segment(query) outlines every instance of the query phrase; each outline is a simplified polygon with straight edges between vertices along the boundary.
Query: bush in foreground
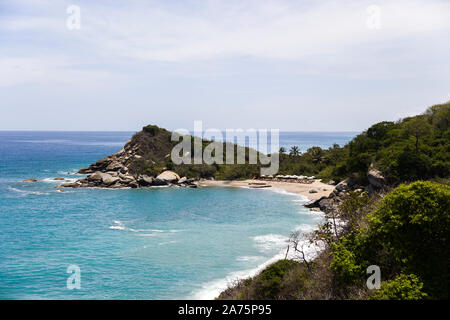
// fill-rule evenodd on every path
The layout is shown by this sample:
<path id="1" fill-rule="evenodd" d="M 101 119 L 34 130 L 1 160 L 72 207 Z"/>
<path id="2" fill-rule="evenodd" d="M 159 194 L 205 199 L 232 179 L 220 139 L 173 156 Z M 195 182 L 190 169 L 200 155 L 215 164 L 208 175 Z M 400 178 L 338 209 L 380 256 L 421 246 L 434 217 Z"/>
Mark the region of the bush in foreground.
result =
<path id="1" fill-rule="evenodd" d="M 382 200 L 379 206 L 368 218 L 368 225 L 366 229 L 358 230 L 340 239 L 333 247 L 333 261 L 330 265 L 340 281 L 346 285 L 355 285 L 364 281 L 363 273 L 369 265 L 380 265 L 383 279 L 394 279 L 400 274 L 416 274 L 423 283 L 423 290 L 431 298 L 445 299 L 449 297 L 450 278 L 448 274 L 448 264 L 450 260 L 450 252 L 448 244 L 450 233 L 450 186 L 427 181 L 419 181 L 408 185 L 402 185 L 395 189 Z M 398 278 L 398 282 L 405 283 L 404 278 Z M 409 282 L 415 283 L 410 277 Z M 392 282 L 391 287 L 396 283 Z"/>

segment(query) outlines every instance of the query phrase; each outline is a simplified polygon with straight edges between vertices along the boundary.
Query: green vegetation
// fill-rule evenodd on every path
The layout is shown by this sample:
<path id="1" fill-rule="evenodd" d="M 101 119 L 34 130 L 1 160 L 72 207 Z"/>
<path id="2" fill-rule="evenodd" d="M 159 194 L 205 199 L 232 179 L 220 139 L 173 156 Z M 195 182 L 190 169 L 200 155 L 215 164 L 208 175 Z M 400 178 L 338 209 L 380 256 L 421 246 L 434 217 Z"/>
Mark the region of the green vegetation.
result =
<path id="1" fill-rule="evenodd" d="M 153 136 L 157 135 L 160 130 L 160 128 L 158 126 L 154 125 L 148 125 L 144 127 L 143 126 L 143 131 L 148 133 L 152 136 Z"/>
<path id="2" fill-rule="evenodd" d="M 299 265 L 299 263 L 295 261 L 291 260 L 279 260 L 279 261 L 271 265 L 262 271 L 258 277 L 253 280 L 253 285 L 256 293 L 259 294 L 261 299 L 275 299 L 284 288 L 283 278 L 292 268 Z"/>
<path id="3" fill-rule="evenodd" d="M 366 181 L 366 174 L 370 165 L 374 164 L 392 184 L 415 180 L 448 177 L 450 173 L 450 131 L 449 127 L 450 111 L 450 103 L 431 106 L 424 114 L 394 122 L 385 121 L 376 124 L 360 134 L 342 148 L 336 145 L 326 150 L 316 147 L 311 148 L 304 153 L 296 156 L 280 155 L 280 174 L 298 174 L 315 175 L 323 179 L 331 179 L 339 181 L 351 176 L 364 185 Z"/>
<path id="4" fill-rule="evenodd" d="M 448 271 L 450 257 L 450 251 L 448 247 L 450 232 L 450 187 L 427 181 L 420 181 L 407 185 L 401 185 L 383 199 L 376 210 L 368 215 L 369 225 L 365 228 L 355 228 L 352 233 L 343 237 L 333 245 L 333 261 L 331 266 L 343 283 L 348 285 L 355 284 L 360 281 L 365 270 L 370 264 L 378 264 L 384 272 L 384 277 L 392 278 L 400 272 L 407 274 L 415 274 L 423 283 L 423 290 L 432 297 L 439 298 L 448 298 L 450 283 Z"/>
<path id="5" fill-rule="evenodd" d="M 345 146 L 341 147 L 336 144 L 325 150 L 318 147 L 312 147 L 302 154 L 299 148 L 295 146 L 290 149 L 288 155 L 283 147 L 279 150 L 280 163 L 279 174 L 314 175 L 324 180 L 331 180 L 340 181 L 351 176 L 358 184 L 367 184 L 367 172 L 371 164 L 382 172 L 391 184 L 395 185 L 402 182 L 429 179 L 440 179 L 448 177 L 450 173 L 450 131 L 449 127 L 450 111 L 450 103 L 432 106 L 424 114 L 392 122 L 385 121 L 375 124 L 357 136 Z M 153 125 L 148 125 L 139 133 L 134 136 L 132 140 L 139 140 L 139 146 L 144 152 L 143 156 L 144 160 L 139 160 L 134 168 L 136 173 L 155 172 L 156 168 L 171 168 L 190 178 L 204 178 L 213 177 L 217 179 L 245 179 L 258 176 L 260 171 L 260 164 L 249 164 L 249 148 L 241 148 L 245 153 L 245 163 L 229 165 L 225 164 L 200 165 L 187 165 L 175 166 L 169 162 L 171 149 L 177 142 L 171 142 L 171 132 Z M 210 141 L 202 141 L 202 151 L 206 148 Z M 223 151 L 224 164 L 226 157 L 226 149 L 224 144 Z M 193 142 L 192 138 L 191 154 L 193 154 Z"/>
<path id="6" fill-rule="evenodd" d="M 279 260 L 266 268 L 259 274 L 253 278 L 237 281 L 233 287 L 229 289 L 223 296 L 226 296 L 231 299 L 250 299 L 265 300 L 288 299 L 295 299 L 296 295 L 302 291 L 302 289 L 306 284 L 308 274 L 305 266 L 298 262 L 293 260 Z"/>
<path id="7" fill-rule="evenodd" d="M 421 283 L 418 277 L 413 274 L 407 275 L 401 274 L 394 279 L 383 282 L 380 290 L 376 291 L 371 298 L 374 300 L 419 300 L 423 299 L 427 297 L 426 293 L 422 292 L 423 283 Z"/>

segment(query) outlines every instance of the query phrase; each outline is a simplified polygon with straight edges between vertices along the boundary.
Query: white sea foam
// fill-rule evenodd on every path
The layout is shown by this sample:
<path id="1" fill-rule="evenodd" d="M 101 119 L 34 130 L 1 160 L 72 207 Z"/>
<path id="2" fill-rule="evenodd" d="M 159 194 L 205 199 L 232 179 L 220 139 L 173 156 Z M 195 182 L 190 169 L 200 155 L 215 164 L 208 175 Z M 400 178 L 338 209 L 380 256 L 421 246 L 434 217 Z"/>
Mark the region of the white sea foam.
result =
<path id="1" fill-rule="evenodd" d="M 295 228 L 295 231 L 299 231 L 303 233 L 308 233 L 313 231 L 316 227 L 317 226 L 306 224 L 301 224 Z"/>
<path id="2" fill-rule="evenodd" d="M 179 242 L 175 240 L 171 240 L 173 241 L 170 241 L 158 243 L 158 245 L 165 245 L 177 243 Z"/>
<path id="3" fill-rule="evenodd" d="M 298 200 L 306 199 L 308 199 L 302 195 L 301 195 L 297 193 L 287 191 L 282 189 L 274 188 L 262 188 L 262 190 L 264 190 L 274 192 L 281 194 L 295 196 L 301 199 Z M 306 201 L 308 200 L 304 200 Z"/>
<path id="4" fill-rule="evenodd" d="M 251 238 L 255 241 L 255 246 L 262 252 L 273 251 L 275 247 L 275 249 L 279 249 L 287 246 L 288 237 L 282 235 L 274 234 L 267 234 L 269 235 L 264 235 L 258 236 Z"/>
<path id="5" fill-rule="evenodd" d="M 286 249 L 284 249 L 268 260 L 254 268 L 231 273 L 224 278 L 208 282 L 202 285 L 202 288 L 192 293 L 192 299 L 201 300 L 211 300 L 219 296 L 219 294 L 235 282 L 242 279 L 253 277 L 271 264 L 286 257 Z M 311 260 L 315 258 L 320 251 L 324 249 L 324 244 L 319 243 L 315 244 L 311 244 L 306 240 L 301 242 L 304 251 L 306 259 Z M 290 251 L 287 257 L 289 259 L 297 258 L 295 252 Z"/>
<path id="6" fill-rule="evenodd" d="M 75 178 L 64 178 L 64 180 L 55 180 L 54 176 L 49 178 L 45 178 L 41 180 L 38 181 L 40 181 L 48 183 L 56 183 L 54 184 L 68 183 L 68 182 L 72 183 L 78 180 Z"/>
<path id="7" fill-rule="evenodd" d="M 57 171 L 57 174 L 62 175 L 72 175 L 83 176 L 86 174 L 80 174 L 78 173 L 78 169 L 71 169 L 67 171 Z"/>
<path id="8" fill-rule="evenodd" d="M 35 191 L 31 191 L 23 190 L 12 187 L 7 187 L 7 190 L 9 190 L 20 194 L 24 196 L 29 195 L 47 195 L 50 193 Z"/>
<path id="9" fill-rule="evenodd" d="M 128 227 L 126 227 L 122 221 L 118 220 L 113 220 L 114 225 L 113 226 L 109 226 L 109 229 L 116 230 L 128 231 L 137 233 L 144 232 L 153 232 L 153 234 L 140 234 L 140 236 L 155 236 L 156 234 L 167 233 L 165 232 L 172 233 L 180 232 L 183 230 L 171 230 L 151 229 L 136 229 Z"/>
<path id="10" fill-rule="evenodd" d="M 134 229 L 125 227 L 125 225 L 119 220 L 115 220 L 112 222 L 116 225 L 110 226 L 109 225 L 109 229 L 115 230 L 119 230 L 134 231 L 132 232 L 136 231 Z"/>
<path id="11" fill-rule="evenodd" d="M 192 298 L 199 300 L 210 300 L 219 296 L 219 294 L 239 280 L 253 277 L 271 264 L 279 260 L 286 258 L 288 243 L 288 237 L 276 234 L 269 234 L 267 235 L 256 236 L 251 239 L 253 239 L 257 248 L 264 252 L 275 250 L 279 252 L 274 256 L 259 265 L 255 268 L 234 272 L 231 273 L 224 278 L 219 279 L 208 282 L 202 285 L 201 289 L 197 290 L 192 293 Z M 307 239 L 300 241 L 299 248 L 302 248 L 305 254 L 306 260 L 311 260 L 315 258 L 319 252 L 323 250 L 325 245 L 324 243 L 310 243 Z M 312 225 L 303 224 L 296 227 L 295 230 L 304 233 L 312 232 L 316 227 Z M 256 261 L 263 257 L 253 256 L 244 256 L 236 258 L 240 261 Z M 299 259 L 298 253 L 293 250 L 289 250 L 287 257 L 289 259 Z"/>
<path id="12" fill-rule="evenodd" d="M 262 256 L 241 256 L 236 258 L 237 261 L 258 261 L 264 259 L 264 257 Z"/>

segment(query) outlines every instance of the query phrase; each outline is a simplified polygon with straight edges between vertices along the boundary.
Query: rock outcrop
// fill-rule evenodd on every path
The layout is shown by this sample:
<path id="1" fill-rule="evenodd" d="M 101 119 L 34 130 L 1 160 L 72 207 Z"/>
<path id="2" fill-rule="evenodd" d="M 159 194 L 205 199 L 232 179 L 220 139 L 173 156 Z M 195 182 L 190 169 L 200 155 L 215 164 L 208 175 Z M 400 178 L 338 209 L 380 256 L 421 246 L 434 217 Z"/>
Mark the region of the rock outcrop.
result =
<path id="1" fill-rule="evenodd" d="M 328 196 L 324 196 L 319 199 L 309 201 L 302 205 L 308 208 L 312 211 L 317 211 L 319 210 L 323 212 L 327 215 L 329 215 L 334 211 L 338 210 L 339 207 L 344 200 L 349 196 L 349 192 L 354 191 L 359 191 L 361 192 L 366 191 L 350 179 L 346 179 L 337 184 L 332 192 Z"/>
<path id="2" fill-rule="evenodd" d="M 54 188 L 77 188 L 90 187 L 113 188 L 141 188 L 165 185 L 176 185 L 186 187 L 197 187 L 195 179 L 187 179 L 186 177 L 180 178 L 174 171 L 165 171 L 156 177 L 145 175 L 134 176 L 113 171 L 104 172 L 96 171 L 95 172 L 82 179 L 80 179 L 72 183 L 62 184 Z"/>
<path id="3" fill-rule="evenodd" d="M 164 129 L 153 126 L 144 127 L 141 132 L 136 133 L 124 146 L 120 151 L 95 162 L 88 167 L 79 170 L 78 174 L 87 174 L 86 178 L 79 179 L 76 182 L 63 184 L 55 188 L 72 187 L 70 188 L 90 187 L 113 188 L 141 188 L 165 185 L 175 185 L 187 187 L 196 187 L 196 182 L 192 179 L 182 178 L 175 172 L 168 170 L 163 170 L 158 174 L 151 176 L 141 172 L 146 172 L 146 168 L 150 167 L 156 163 L 167 160 L 166 158 L 170 153 L 173 146 L 171 140 L 171 133 Z"/>
<path id="4" fill-rule="evenodd" d="M 386 185 L 386 180 L 380 171 L 372 167 L 371 167 L 368 172 L 367 177 L 370 184 L 370 185 L 376 189 L 379 189 Z"/>

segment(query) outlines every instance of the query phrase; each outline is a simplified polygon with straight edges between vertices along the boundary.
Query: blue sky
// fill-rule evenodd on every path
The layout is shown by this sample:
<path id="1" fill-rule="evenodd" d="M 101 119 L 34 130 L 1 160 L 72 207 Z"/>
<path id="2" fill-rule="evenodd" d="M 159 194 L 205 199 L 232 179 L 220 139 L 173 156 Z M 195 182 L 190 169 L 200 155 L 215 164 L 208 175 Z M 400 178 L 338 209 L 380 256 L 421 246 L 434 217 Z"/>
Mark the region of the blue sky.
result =
<path id="1" fill-rule="evenodd" d="M 139 130 L 143 125 L 151 123 L 170 129 L 183 128 L 192 130 L 193 120 L 202 120 L 205 128 L 273 128 L 292 131 L 360 131 L 378 121 L 393 120 L 422 112 L 428 106 L 450 100 L 450 0 L 391 0 L 287 1 L 245 0 L 211 1 L 77 0 L 70 1 L 24 0 L 0 0 L 0 130 Z M 69 5 L 80 7 L 80 29 L 69 30 L 66 25 Z M 373 13 L 369 8 L 374 5 L 379 9 L 379 29 L 367 25 Z"/>

